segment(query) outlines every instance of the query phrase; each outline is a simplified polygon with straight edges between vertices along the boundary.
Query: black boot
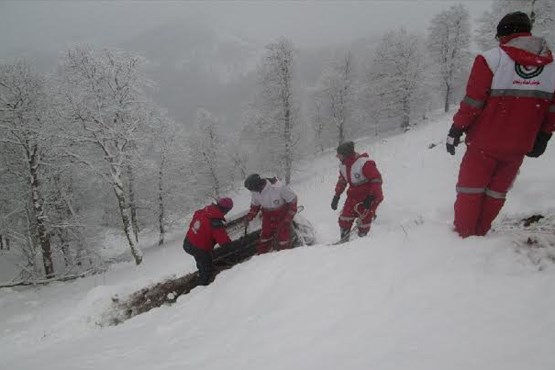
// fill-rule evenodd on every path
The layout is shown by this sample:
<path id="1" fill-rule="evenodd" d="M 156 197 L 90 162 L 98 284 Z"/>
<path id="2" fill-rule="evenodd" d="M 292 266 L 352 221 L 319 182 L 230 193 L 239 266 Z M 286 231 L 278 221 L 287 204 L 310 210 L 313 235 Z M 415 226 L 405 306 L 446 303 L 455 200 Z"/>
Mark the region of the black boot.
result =
<path id="1" fill-rule="evenodd" d="M 348 241 L 350 237 L 350 229 L 346 229 L 342 228 L 340 230 L 340 242 L 343 243 Z"/>

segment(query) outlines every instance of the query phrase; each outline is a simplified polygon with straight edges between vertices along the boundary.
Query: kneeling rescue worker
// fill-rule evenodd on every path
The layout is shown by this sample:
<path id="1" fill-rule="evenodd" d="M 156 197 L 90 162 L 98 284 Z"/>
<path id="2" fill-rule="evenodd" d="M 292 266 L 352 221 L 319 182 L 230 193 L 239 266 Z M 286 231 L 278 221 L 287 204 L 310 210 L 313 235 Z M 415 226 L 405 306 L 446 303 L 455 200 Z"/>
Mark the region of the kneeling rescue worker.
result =
<path id="1" fill-rule="evenodd" d="M 225 228 L 225 216 L 233 207 L 233 202 L 231 198 L 225 197 L 219 199 L 215 204 L 211 204 L 195 212 L 184 241 L 183 248 L 187 253 L 194 257 L 199 273 L 199 285 L 209 285 L 213 280 L 215 275 L 215 271 L 213 263 L 213 250 L 216 243 L 222 246 L 231 242 L 228 234 Z"/>
<path id="2" fill-rule="evenodd" d="M 251 193 L 251 205 L 249 213 L 247 215 L 247 222 L 252 221 L 261 210 L 262 215 L 262 228 L 258 248 L 258 254 L 268 253 L 272 248 L 272 241 L 277 238 L 277 250 L 292 248 L 291 231 L 293 218 L 297 211 L 297 195 L 290 187 L 275 177 L 271 178 L 261 178 L 260 175 L 255 173 L 248 176 L 243 184 Z"/>

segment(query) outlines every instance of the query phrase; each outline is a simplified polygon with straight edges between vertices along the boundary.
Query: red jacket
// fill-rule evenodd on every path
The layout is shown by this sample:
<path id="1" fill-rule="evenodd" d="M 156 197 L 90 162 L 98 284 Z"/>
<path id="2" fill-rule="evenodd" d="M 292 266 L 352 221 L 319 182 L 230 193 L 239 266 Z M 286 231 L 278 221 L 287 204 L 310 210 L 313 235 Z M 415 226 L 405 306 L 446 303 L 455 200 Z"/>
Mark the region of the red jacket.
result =
<path id="1" fill-rule="evenodd" d="M 212 251 L 216 243 L 222 245 L 231 242 L 225 228 L 225 216 L 222 210 L 215 205 L 211 204 L 202 209 L 196 211 L 190 224 L 186 237 L 190 244 L 200 249 L 208 251 Z"/>
<path id="2" fill-rule="evenodd" d="M 507 154 L 525 154 L 532 149 L 536 136 L 540 130 L 550 134 L 555 128 L 555 67 L 552 54 L 543 39 L 532 36 L 528 32 L 503 37 L 499 46 L 476 57 L 467 85 L 466 95 L 453 119 L 455 127 L 466 130 L 466 144 L 492 153 Z"/>
<path id="3" fill-rule="evenodd" d="M 347 192 L 347 197 L 355 197 L 361 200 L 369 195 L 373 195 L 379 200 L 383 199 L 382 190 L 382 177 L 376 166 L 375 162 L 369 159 L 368 153 L 357 154 L 356 152 L 354 155 L 344 158 L 340 166 L 340 174 L 335 189 L 335 194 L 339 196 L 345 189 L 349 185 Z"/>

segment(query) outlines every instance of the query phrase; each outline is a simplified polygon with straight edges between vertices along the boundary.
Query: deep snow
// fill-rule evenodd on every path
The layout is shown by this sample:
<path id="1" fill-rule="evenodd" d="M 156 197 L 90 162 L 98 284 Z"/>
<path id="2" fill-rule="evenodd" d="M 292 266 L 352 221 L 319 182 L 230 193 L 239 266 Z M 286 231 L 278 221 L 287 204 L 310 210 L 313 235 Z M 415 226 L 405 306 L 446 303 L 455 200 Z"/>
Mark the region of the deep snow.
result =
<path id="1" fill-rule="evenodd" d="M 451 230 L 455 182 L 464 145 L 453 158 L 445 152 L 443 141 L 450 123 L 450 116 L 444 115 L 408 133 L 377 142 L 370 139 L 358 141 L 357 151 L 368 151 L 384 176 L 384 198 L 370 236 L 341 246 L 326 245 L 338 238 L 337 213 L 329 208 L 337 175 L 337 161 L 332 150 L 303 165 L 292 184 L 305 208 L 303 215 L 315 225 L 321 244 L 256 257 L 220 274 L 211 286 L 195 288 L 190 294 L 180 297 L 174 305 L 158 308 L 113 327 L 100 327 L 113 295 L 123 296 L 168 276 L 194 271 L 194 261 L 181 250 L 182 232 L 177 232 L 165 246 L 148 251 L 141 266 L 125 263 L 113 266 L 105 274 L 42 287 L 0 289 L 0 370 L 122 369 L 269 370 L 403 369 L 546 370 L 555 368 L 555 265 L 546 255 L 554 252 L 548 248 L 536 251 L 515 242 L 520 238 L 514 231 L 498 230 L 483 238 L 460 239 Z M 526 160 L 498 221 L 521 218 L 534 213 L 554 214 L 555 208 L 555 173 L 552 169 L 555 153 L 552 143 L 543 158 Z M 250 195 L 245 191 L 234 197 L 237 211 L 247 208 Z"/>

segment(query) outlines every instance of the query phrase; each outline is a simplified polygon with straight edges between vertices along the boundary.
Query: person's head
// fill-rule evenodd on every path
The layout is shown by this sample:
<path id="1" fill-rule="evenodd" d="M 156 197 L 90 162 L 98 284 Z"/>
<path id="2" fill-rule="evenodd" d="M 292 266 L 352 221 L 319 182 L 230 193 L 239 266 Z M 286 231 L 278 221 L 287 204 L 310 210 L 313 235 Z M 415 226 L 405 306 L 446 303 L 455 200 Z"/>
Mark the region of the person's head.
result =
<path id="1" fill-rule="evenodd" d="M 351 156 L 355 154 L 354 146 L 354 142 L 352 141 L 348 141 L 340 144 L 337 148 L 337 153 L 336 157 L 341 161 L 342 161 L 346 158 Z"/>
<path id="2" fill-rule="evenodd" d="M 249 175 L 245 180 L 244 185 L 249 191 L 257 192 L 261 192 L 266 184 L 266 180 L 262 179 L 259 174 L 254 173 L 254 174 Z"/>
<path id="3" fill-rule="evenodd" d="M 511 35 L 517 33 L 529 33 L 532 28 L 532 24 L 529 16 L 525 13 L 518 11 L 506 14 L 500 21 L 497 26 L 496 40 L 499 40 L 503 37 Z"/>
<path id="4" fill-rule="evenodd" d="M 227 197 L 222 197 L 217 200 L 216 205 L 224 214 L 228 213 L 233 207 L 233 201 L 231 198 Z"/>

